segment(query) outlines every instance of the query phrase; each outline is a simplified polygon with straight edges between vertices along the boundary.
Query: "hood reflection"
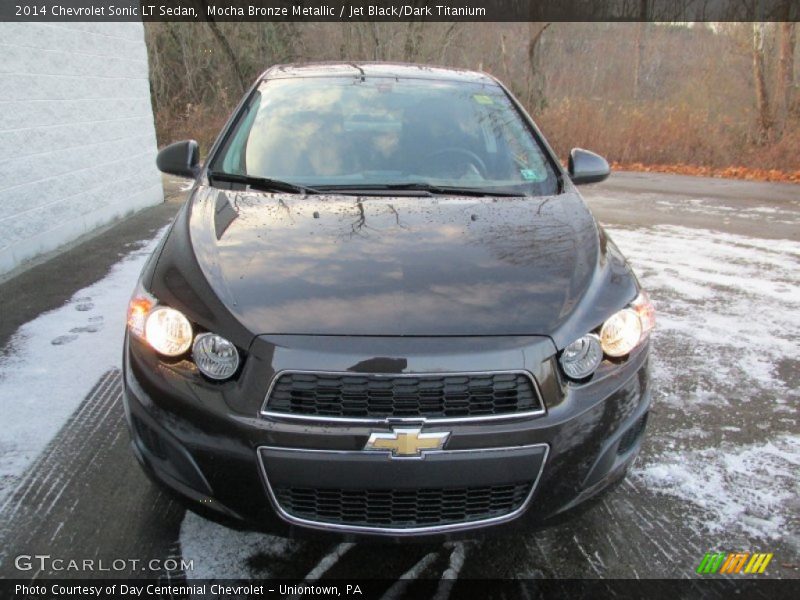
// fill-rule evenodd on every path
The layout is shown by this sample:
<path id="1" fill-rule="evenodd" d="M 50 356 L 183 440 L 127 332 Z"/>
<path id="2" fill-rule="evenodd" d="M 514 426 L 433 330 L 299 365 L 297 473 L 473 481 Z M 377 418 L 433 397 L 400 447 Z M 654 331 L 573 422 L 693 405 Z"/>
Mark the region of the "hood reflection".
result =
<path id="1" fill-rule="evenodd" d="M 223 298 L 230 294 L 232 312 L 253 333 L 289 333 L 367 335 L 483 335 L 548 334 L 556 329 L 569 311 L 564 307 L 574 303 L 591 281 L 597 262 L 599 248 L 596 224 L 577 195 L 567 194 L 552 198 L 471 198 L 304 196 L 243 193 L 206 188 L 195 196 L 191 221 L 192 243 L 206 277 Z"/>

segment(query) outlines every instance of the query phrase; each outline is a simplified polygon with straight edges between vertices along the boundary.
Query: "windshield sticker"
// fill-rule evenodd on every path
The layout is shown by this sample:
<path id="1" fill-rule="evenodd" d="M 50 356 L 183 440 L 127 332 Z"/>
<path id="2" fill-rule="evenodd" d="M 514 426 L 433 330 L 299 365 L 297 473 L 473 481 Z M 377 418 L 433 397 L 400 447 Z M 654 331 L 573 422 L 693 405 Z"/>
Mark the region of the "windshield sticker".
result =
<path id="1" fill-rule="evenodd" d="M 489 95 L 476 94 L 472 96 L 476 102 L 486 105 L 490 105 L 494 103 L 493 99 Z"/>
<path id="2" fill-rule="evenodd" d="M 535 181 L 539 180 L 539 178 L 534 170 L 528 169 L 521 169 L 520 174 L 523 179 L 527 181 Z"/>

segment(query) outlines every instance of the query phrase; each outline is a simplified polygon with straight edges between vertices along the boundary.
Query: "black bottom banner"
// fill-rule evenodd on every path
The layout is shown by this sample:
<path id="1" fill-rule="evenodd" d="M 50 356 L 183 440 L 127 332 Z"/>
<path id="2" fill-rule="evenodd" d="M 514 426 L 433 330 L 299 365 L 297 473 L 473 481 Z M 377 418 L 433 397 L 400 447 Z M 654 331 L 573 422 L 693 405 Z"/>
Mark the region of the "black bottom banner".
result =
<path id="1" fill-rule="evenodd" d="M 76 600 L 90 598 L 206 599 L 227 598 L 245 599 L 268 598 L 298 598 L 415 599 L 433 598 L 472 599 L 547 599 L 568 598 L 572 600 L 602 598 L 694 599 L 699 598 L 783 599 L 800 597 L 800 580 L 711 579 L 657 580 L 521 580 L 420 579 L 382 580 L 378 579 L 298 581 L 268 580 L 122 580 L 50 579 L 36 580 L 0 580 L 0 598 Z"/>

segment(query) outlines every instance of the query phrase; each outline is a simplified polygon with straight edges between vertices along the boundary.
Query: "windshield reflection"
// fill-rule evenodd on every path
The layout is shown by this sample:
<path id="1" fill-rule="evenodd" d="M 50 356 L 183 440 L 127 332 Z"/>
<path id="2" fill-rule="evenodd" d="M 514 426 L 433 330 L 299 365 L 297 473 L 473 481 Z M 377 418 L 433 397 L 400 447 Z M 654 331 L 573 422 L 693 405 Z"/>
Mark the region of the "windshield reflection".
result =
<path id="1" fill-rule="evenodd" d="M 320 77 L 272 80 L 262 84 L 222 154 L 214 162 L 213 169 L 225 173 L 280 180 L 313 187 L 416 183 L 479 187 L 517 187 L 521 194 L 547 195 L 556 191 L 556 177 L 540 146 L 502 89 L 493 84 L 403 79 Z"/>

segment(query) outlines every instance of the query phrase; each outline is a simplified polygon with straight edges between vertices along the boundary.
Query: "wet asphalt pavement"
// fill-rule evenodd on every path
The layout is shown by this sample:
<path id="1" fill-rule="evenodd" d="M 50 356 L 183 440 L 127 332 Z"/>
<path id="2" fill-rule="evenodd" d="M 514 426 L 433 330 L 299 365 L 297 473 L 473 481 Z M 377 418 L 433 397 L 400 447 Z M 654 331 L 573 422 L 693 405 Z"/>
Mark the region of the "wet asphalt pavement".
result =
<path id="1" fill-rule="evenodd" d="M 622 173 L 599 185 L 583 188 L 589 205 L 628 258 L 657 306 L 659 323 L 653 347 L 654 402 L 643 451 L 626 480 L 589 511 L 556 528 L 490 540 L 429 545 L 374 545 L 295 541 L 228 529 L 186 511 L 147 481 L 130 452 L 122 412 L 119 370 L 108 370 L 39 457 L 0 502 L 0 578 L 109 576 L 181 578 L 284 577 L 314 580 L 381 577 L 397 580 L 386 596 L 400 597 L 407 582 L 416 578 L 442 579 L 442 597 L 451 578 L 691 577 L 704 554 L 710 550 L 774 552 L 766 577 L 800 578 L 800 430 L 798 426 L 800 366 L 800 186 L 716 180 L 666 175 Z M 0 357 L 14 354 L 15 328 L 47 310 L 60 306 L 74 293 L 103 276 L 132 240 L 151 238 L 179 207 L 175 200 L 127 221 L 81 246 L 0 284 L 5 314 L 0 322 Z M 137 568 L 103 573 L 16 569 L 14 557 L 30 554 L 69 558 L 192 560 L 192 569 Z M 71 277 L 58 276 L 68 267 Z"/>

